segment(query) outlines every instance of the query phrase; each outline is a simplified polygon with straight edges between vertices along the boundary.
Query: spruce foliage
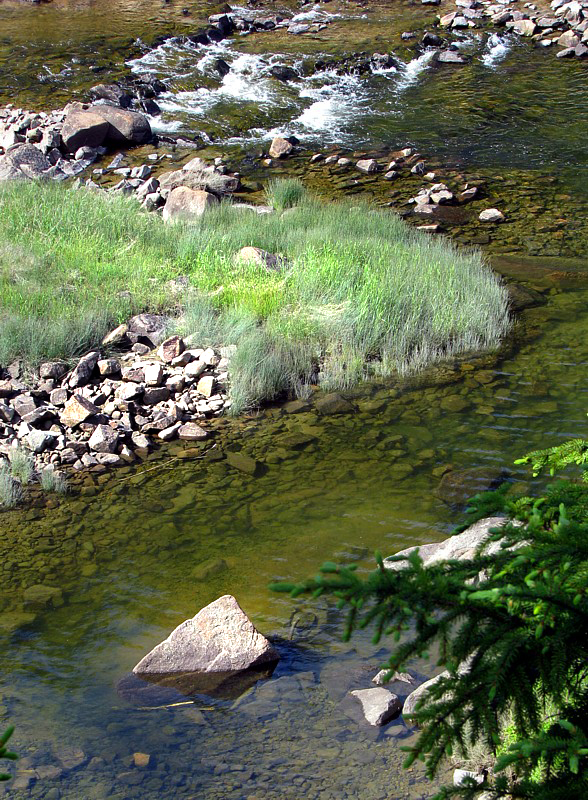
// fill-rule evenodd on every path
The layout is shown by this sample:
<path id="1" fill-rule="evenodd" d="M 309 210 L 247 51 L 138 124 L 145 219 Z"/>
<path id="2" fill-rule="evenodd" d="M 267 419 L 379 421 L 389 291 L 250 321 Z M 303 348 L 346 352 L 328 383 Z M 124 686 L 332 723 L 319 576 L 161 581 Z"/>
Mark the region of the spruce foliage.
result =
<path id="1" fill-rule="evenodd" d="M 425 762 L 429 778 L 434 778 L 443 762 L 450 756 L 466 759 L 474 746 L 482 744 L 496 758 L 494 767 L 481 785 L 443 787 L 436 796 L 439 800 L 454 797 L 490 800 L 507 797 L 543 800 L 580 800 L 588 795 L 588 486 L 560 480 L 540 498 L 522 497 L 509 500 L 504 490 L 475 497 L 470 510 L 473 519 L 505 511 L 505 525 L 491 530 L 472 558 L 425 564 L 417 552 L 387 560 L 401 563 L 401 569 L 387 569 L 380 555 L 376 553 L 377 569 L 363 579 L 352 568 L 325 563 L 316 578 L 297 584 L 275 584 L 272 588 L 296 597 L 305 593 L 333 595 L 348 611 L 345 639 L 357 628 L 373 628 L 375 642 L 390 636 L 395 645 L 387 665 L 391 673 L 432 651 L 438 652 L 438 662 L 446 671 L 418 704 L 414 719 L 422 729 L 417 741 L 408 751 L 405 767 L 419 759 Z"/>
<path id="2" fill-rule="evenodd" d="M 0 738 L 0 760 L 4 759 L 12 761 L 17 760 L 18 756 L 7 749 L 7 744 L 13 733 L 14 729 L 11 725 Z M 10 780 L 11 776 L 10 774 L 0 772 L 0 782 Z"/>

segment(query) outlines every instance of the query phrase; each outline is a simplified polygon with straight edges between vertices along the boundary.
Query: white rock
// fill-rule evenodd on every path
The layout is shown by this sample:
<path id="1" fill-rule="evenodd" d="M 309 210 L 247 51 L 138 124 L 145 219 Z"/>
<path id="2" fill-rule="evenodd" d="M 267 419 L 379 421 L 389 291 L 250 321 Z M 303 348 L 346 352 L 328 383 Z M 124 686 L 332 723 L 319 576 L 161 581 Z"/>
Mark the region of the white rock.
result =
<path id="1" fill-rule="evenodd" d="M 479 215 L 479 220 L 482 222 L 495 223 L 503 221 L 505 217 L 503 213 L 497 209 L 491 208 L 482 211 Z"/>

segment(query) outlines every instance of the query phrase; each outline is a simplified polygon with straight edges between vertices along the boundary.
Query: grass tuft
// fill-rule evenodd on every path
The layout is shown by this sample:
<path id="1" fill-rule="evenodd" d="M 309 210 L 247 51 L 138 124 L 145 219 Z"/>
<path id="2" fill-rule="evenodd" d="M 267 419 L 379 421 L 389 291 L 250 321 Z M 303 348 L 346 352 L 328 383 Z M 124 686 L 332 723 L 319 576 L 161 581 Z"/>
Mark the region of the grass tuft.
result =
<path id="1" fill-rule="evenodd" d="M 61 472 L 53 470 L 52 468 L 46 468 L 41 472 L 40 481 L 42 487 L 44 491 L 64 494 L 68 492 L 69 486 L 67 479 Z"/>
<path id="2" fill-rule="evenodd" d="M 6 508 L 12 508 L 18 504 L 21 500 L 23 495 L 21 484 L 12 476 L 10 466 L 4 461 L 0 466 L 0 504 Z"/>
<path id="3" fill-rule="evenodd" d="M 10 469 L 12 476 L 20 482 L 24 486 L 30 483 L 34 473 L 34 463 L 32 457 L 23 449 L 19 447 L 10 451 L 9 457 Z"/>
<path id="4" fill-rule="evenodd" d="M 272 206 L 276 211 L 280 212 L 294 207 L 300 205 L 303 201 L 308 199 L 308 195 L 302 183 L 295 179 L 274 179 L 269 182 L 265 193 L 268 204 Z"/>

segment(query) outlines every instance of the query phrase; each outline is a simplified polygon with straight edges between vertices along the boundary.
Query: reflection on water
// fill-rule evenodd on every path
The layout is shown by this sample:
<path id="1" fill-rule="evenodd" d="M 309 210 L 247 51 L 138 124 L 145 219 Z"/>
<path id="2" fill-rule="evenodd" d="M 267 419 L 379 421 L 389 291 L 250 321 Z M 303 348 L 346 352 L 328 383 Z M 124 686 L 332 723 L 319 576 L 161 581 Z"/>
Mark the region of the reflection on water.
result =
<path id="1" fill-rule="evenodd" d="M 144 472 L 120 471 L 102 487 L 88 474 L 83 491 L 46 516 L 39 510 L 5 516 L 0 562 L 18 609 L 23 587 L 38 582 L 64 588 L 64 606 L 39 614 L 36 624 L 18 634 L 3 658 L 0 702 L 19 730 L 15 746 L 27 756 L 19 790 L 14 797 L 158 798 L 164 790 L 179 798 L 313 797 L 426 798 L 431 792 L 419 771 L 403 773 L 399 748 L 412 735 L 400 719 L 379 733 L 356 724 L 343 700 L 348 688 L 367 687 L 382 658 L 364 635 L 343 646 L 339 616 L 325 605 L 304 606 L 296 616 L 292 602 L 265 589 L 271 579 L 307 577 L 327 557 L 368 567 L 375 548 L 387 553 L 445 536 L 460 517 L 433 494 L 445 470 L 511 466 L 511 480 L 528 482 L 528 474 L 511 465 L 514 458 L 529 449 L 586 433 L 587 291 L 555 295 L 548 306 L 528 311 L 528 324 L 542 333 L 496 369 L 464 369 L 461 381 L 441 388 L 402 393 L 376 388 L 357 397 L 358 414 L 319 418 L 314 413 L 288 414 L 276 409 L 263 417 L 225 424 L 222 446 L 242 450 L 265 464 L 266 472 L 256 479 L 230 469 L 224 460 L 181 459 L 150 463 Z M 283 657 L 272 678 L 238 700 L 198 698 L 193 705 L 153 708 L 122 698 L 114 687 L 150 647 L 204 604 L 227 592 L 233 593 L 263 632 L 273 637 Z M 144 771 L 130 765 L 134 751 L 152 755 L 152 766 Z M 416 665 L 430 675 L 431 665 Z"/>

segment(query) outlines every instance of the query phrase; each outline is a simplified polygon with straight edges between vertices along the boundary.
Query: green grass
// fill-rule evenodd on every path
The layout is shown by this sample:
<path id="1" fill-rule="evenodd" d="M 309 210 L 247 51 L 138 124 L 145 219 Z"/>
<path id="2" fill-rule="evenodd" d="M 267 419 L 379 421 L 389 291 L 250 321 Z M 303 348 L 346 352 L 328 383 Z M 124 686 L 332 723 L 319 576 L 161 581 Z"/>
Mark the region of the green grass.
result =
<path id="1" fill-rule="evenodd" d="M 41 471 L 40 478 L 40 484 L 44 491 L 49 492 L 53 492 L 61 494 L 66 494 L 69 488 L 67 479 L 64 474 L 51 468 L 46 468 Z"/>
<path id="2" fill-rule="evenodd" d="M 168 311 L 177 316 L 176 329 L 197 334 L 198 344 L 238 345 L 231 369 L 231 393 L 235 412 L 286 392 L 305 393 L 304 384 L 317 374 L 323 386 L 333 388 L 350 386 L 372 372 L 385 376 L 414 370 L 458 353 L 495 348 L 509 327 L 506 292 L 478 252 L 459 250 L 445 239 L 436 239 L 411 229 L 395 215 L 357 202 L 322 204 L 291 181 L 271 185 L 269 195 L 284 213 L 260 215 L 223 204 L 193 223 L 165 226 L 157 215 L 144 213 L 133 199 L 67 190 L 57 186 L 13 185 L 0 189 L 0 364 L 21 356 L 32 362 L 49 357 L 70 357 L 96 344 L 110 327 L 141 311 Z M 235 259 L 235 253 L 247 244 L 286 256 L 291 268 L 274 273 Z M 166 288 L 169 280 L 187 275 L 190 287 L 181 300 Z"/>
<path id="3" fill-rule="evenodd" d="M 7 508 L 11 508 L 15 506 L 19 503 L 23 496 L 21 484 L 13 478 L 9 465 L 4 462 L 0 465 L 0 506 Z"/>
<path id="4" fill-rule="evenodd" d="M 10 465 L 10 470 L 13 477 L 19 481 L 24 486 L 31 482 L 34 471 L 34 465 L 32 457 L 23 449 L 19 447 L 10 451 L 9 459 Z"/>

